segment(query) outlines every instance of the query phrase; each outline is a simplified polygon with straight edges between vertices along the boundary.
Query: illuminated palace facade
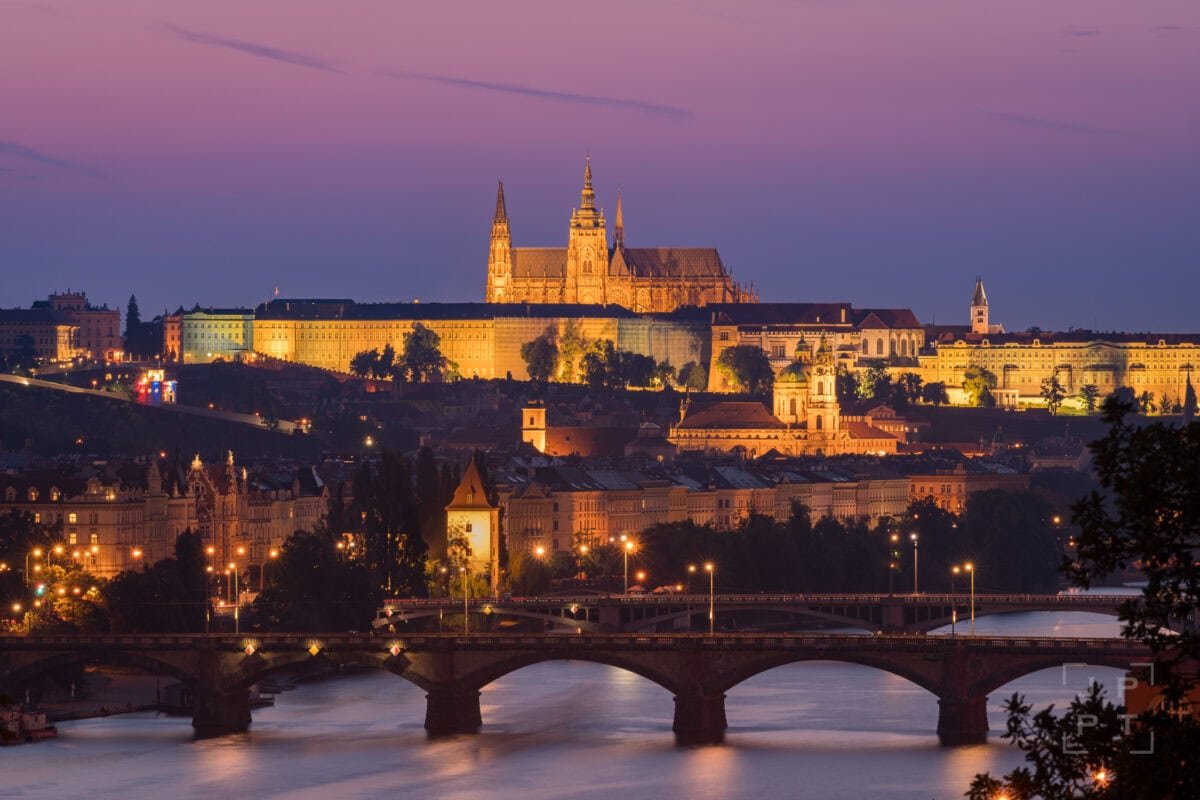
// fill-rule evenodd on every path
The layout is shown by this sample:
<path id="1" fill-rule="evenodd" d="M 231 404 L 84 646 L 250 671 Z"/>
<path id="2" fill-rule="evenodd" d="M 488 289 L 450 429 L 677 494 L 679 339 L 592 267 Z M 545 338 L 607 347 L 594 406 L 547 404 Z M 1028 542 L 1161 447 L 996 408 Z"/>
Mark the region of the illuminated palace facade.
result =
<path id="1" fill-rule="evenodd" d="M 527 379 L 528 373 L 520 348 L 549 329 L 561 334 L 569 324 L 589 340 L 611 340 L 618 349 L 650 355 L 680 367 L 689 361 L 704 363 L 708 354 L 707 320 L 693 316 L 657 317 L 635 314 L 623 308 L 566 304 L 401 303 L 357 304 L 349 300 L 276 300 L 258 308 L 253 325 L 253 349 L 257 354 L 345 373 L 354 354 L 390 344 L 398 353 L 403 347 L 404 337 L 419 323 L 440 336 L 440 348 L 462 377 Z"/>
<path id="2" fill-rule="evenodd" d="M 609 243 L 604 211 L 597 208 L 589 159 L 585 172 L 579 207 L 572 211 L 566 247 L 513 247 L 503 187 L 499 184 L 491 233 L 485 298 L 488 303 L 568 303 L 616 305 L 638 312 L 667 312 L 683 306 L 704 306 L 714 303 L 751 303 L 757 300 L 753 289 L 743 289 L 733 279 L 715 248 L 673 247 L 634 248 L 626 246 L 622 204 L 618 193 L 612 247 Z"/>
<path id="3" fill-rule="evenodd" d="M 971 304 L 970 326 L 927 326 L 929 345 L 920 356 L 918 373 L 926 383 L 944 382 L 952 402 L 964 402 L 962 387 L 965 372 L 974 366 L 989 370 L 996 378 L 995 396 L 998 403 L 1005 406 L 1044 405 L 1040 387 L 1043 380 L 1056 375 L 1070 401 L 1074 403 L 1082 386 L 1095 385 L 1101 398 L 1122 387 L 1131 388 L 1136 395 L 1150 394 L 1156 407 L 1161 409 L 1164 397 L 1170 405 L 1182 404 L 1187 384 L 1200 361 L 1200 334 L 1094 332 L 1089 330 L 1004 332 L 1004 327 L 990 323 L 988 300 L 981 281 L 977 281 Z"/>

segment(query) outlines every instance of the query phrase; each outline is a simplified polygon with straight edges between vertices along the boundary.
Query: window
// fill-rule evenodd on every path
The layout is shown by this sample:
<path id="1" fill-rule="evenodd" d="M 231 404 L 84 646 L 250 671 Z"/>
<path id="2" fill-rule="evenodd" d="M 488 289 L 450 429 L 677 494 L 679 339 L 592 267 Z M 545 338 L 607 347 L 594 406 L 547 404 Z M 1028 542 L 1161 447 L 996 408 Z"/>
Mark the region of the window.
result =
<path id="1" fill-rule="evenodd" d="M 70 512 L 67 516 L 67 520 L 69 524 L 77 524 L 78 519 L 76 512 Z"/>
<path id="2" fill-rule="evenodd" d="M 473 528 L 473 524 L 471 522 L 467 522 L 466 524 L 465 522 L 465 531 L 469 533 L 472 532 Z"/>
<path id="3" fill-rule="evenodd" d="M 36 488 L 30 487 L 28 490 L 27 494 L 29 502 L 36 502 L 38 498 L 39 494 Z"/>
<path id="4" fill-rule="evenodd" d="M 89 544 L 99 544 L 99 538 L 98 533 L 92 531 L 89 535 Z"/>
<path id="5" fill-rule="evenodd" d="M 68 544 L 74 545 L 78 543 L 77 538 L 77 533 L 73 531 L 68 534 Z"/>
<path id="6" fill-rule="evenodd" d="M 772 358 L 781 359 L 786 357 L 786 349 L 784 345 L 780 344 L 772 345 Z"/>
<path id="7" fill-rule="evenodd" d="M 729 333 L 726 331 L 721 331 L 718 337 L 719 341 L 725 342 L 729 340 Z"/>

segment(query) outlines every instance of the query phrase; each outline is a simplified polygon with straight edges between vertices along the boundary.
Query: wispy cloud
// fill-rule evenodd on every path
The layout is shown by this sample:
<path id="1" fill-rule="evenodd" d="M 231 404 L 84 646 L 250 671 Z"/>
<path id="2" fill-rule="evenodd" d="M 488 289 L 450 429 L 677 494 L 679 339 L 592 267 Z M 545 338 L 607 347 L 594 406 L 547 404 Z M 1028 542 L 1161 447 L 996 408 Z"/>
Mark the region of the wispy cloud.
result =
<path id="1" fill-rule="evenodd" d="M 169 23 L 163 23 L 163 28 L 182 40 L 192 43 L 224 48 L 255 57 L 332 73 L 345 74 L 334 62 L 319 56 L 287 50 L 252 42 L 218 35 L 194 31 Z"/>
<path id="2" fill-rule="evenodd" d="M 0 157 L 8 156 L 55 167 L 61 170 L 110 182 L 114 179 L 105 172 L 86 165 L 55 157 L 18 143 L 5 141 L 0 141 Z"/>
<path id="3" fill-rule="evenodd" d="M 981 112 L 991 117 L 1019 125 L 1055 131 L 1087 135 L 1100 135 L 1105 136 L 1118 135 L 1120 131 L 1105 128 L 1029 115 L 1016 114 L 986 110 L 981 110 Z"/>
<path id="4" fill-rule="evenodd" d="M 1102 31 L 1098 28 L 1092 27 L 1074 25 L 1066 27 L 1063 31 L 1064 35 L 1080 38 L 1096 37 L 1101 35 Z"/>
<path id="5" fill-rule="evenodd" d="M 621 110 L 634 111 L 682 120 L 691 120 L 695 115 L 689 110 L 674 106 L 637 100 L 592 95 L 554 90 L 518 84 L 501 83 L 425 73 L 388 70 L 379 70 L 375 73 L 384 77 L 433 83 L 480 91 L 521 95 L 554 102 L 600 106 Z"/>

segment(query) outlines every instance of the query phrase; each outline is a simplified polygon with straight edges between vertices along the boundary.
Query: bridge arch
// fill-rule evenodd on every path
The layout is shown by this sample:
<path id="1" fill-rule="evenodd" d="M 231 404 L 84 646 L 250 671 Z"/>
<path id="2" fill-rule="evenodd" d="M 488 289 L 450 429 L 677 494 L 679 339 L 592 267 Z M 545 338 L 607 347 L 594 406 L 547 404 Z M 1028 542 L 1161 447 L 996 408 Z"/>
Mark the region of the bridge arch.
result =
<path id="1" fill-rule="evenodd" d="M 460 676 L 461 684 L 476 690 L 481 689 L 489 684 L 523 668 L 537 664 L 558 661 L 580 661 L 605 665 L 635 674 L 660 686 L 673 694 L 678 693 L 679 687 L 673 676 L 638 658 L 632 653 L 628 655 L 617 652 L 546 652 L 526 651 L 496 660 Z"/>
<path id="2" fill-rule="evenodd" d="M 940 663 L 934 663 L 922 670 L 919 662 L 909 663 L 883 653 L 862 652 L 812 653 L 792 653 L 785 652 L 766 654 L 749 660 L 715 677 L 711 686 L 705 687 L 710 691 L 724 693 L 730 691 L 745 681 L 776 668 L 793 664 L 811 662 L 828 662 L 853 664 L 872 668 L 898 676 L 936 696 L 940 695 L 941 686 Z"/>
<path id="3" fill-rule="evenodd" d="M 21 662 L 7 669 L 0 669 L 0 686 L 20 685 L 47 671 L 68 667 L 94 664 L 138 669 L 146 673 L 174 678 L 184 683 L 191 684 L 197 680 L 197 675 L 188 667 L 151 656 L 139 651 L 115 648 L 81 652 L 49 652 Z"/>
<path id="4" fill-rule="evenodd" d="M 1078 661 L 1073 661 L 1060 653 L 1043 655 L 1033 654 L 1012 663 L 996 664 L 985 674 L 969 684 L 969 693 L 977 695 L 987 695 L 1016 680 L 1039 671 L 1078 664 L 1080 671 L 1085 673 L 1084 667 L 1107 667 L 1122 670 L 1133 669 L 1135 659 L 1127 655 L 1096 653 L 1081 653 Z"/>

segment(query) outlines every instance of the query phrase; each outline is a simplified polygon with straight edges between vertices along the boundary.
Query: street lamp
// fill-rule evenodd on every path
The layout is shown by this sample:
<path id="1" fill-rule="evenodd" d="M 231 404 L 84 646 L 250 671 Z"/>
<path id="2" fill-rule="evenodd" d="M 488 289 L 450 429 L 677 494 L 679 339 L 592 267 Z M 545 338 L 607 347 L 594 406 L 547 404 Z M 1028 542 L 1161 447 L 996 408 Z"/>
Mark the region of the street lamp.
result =
<path id="1" fill-rule="evenodd" d="M 687 629 L 690 634 L 692 627 L 691 600 L 691 578 L 697 572 L 697 567 L 693 564 L 688 564 L 687 569 Z"/>
<path id="2" fill-rule="evenodd" d="M 269 549 L 267 554 L 268 558 L 260 567 L 260 593 L 265 589 L 265 572 L 267 564 L 279 557 L 279 550 L 274 548 Z"/>
<path id="3" fill-rule="evenodd" d="M 233 595 L 235 628 L 235 635 L 240 633 L 240 623 L 239 619 L 240 603 L 240 593 L 238 585 L 238 577 L 237 566 L 233 561 L 228 564 L 229 574 L 231 574 Z"/>
<path id="4" fill-rule="evenodd" d="M 910 536 L 913 545 L 914 559 L 914 569 L 913 578 L 914 584 L 913 594 L 915 595 L 919 593 L 919 589 L 918 578 L 919 574 L 918 551 L 918 534 L 914 532 Z"/>
<path id="5" fill-rule="evenodd" d="M 955 580 L 956 576 L 960 573 L 961 569 L 958 565 L 953 565 L 951 569 L 950 588 L 952 608 L 952 636 L 956 634 L 957 606 L 956 601 Z"/>
<path id="6" fill-rule="evenodd" d="M 900 537 L 898 533 L 893 532 L 890 535 L 889 565 L 888 563 L 889 577 L 889 596 L 894 595 L 894 581 L 895 573 L 898 567 L 898 561 L 900 554 L 898 547 Z"/>
<path id="7" fill-rule="evenodd" d="M 469 594 L 468 589 L 468 570 L 465 564 L 461 569 L 463 583 L 464 623 L 464 634 L 469 633 L 469 615 L 468 598 Z"/>
<path id="8" fill-rule="evenodd" d="M 25 571 L 24 575 L 26 585 L 30 584 L 29 576 L 30 568 L 30 558 L 41 558 L 43 553 L 42 547 L 34 547 L 25 557 Z"/>
<path id="9" fill-rule="evenodd" d="M 711 562 L 707 562 L 704 566 L 705 571 L 709 573 L 710 579 L 709 626 L 709 633 L 713 635 L 715 628 L 715 565 Z"/>
<path id="10" fill-rule="evenodd" d="M 975 572 L 973 562 L 967 562 L 964 566 L 964 570 L 970 574 L 970 625 L 971 635 L 975 635 Z"/>
<path id="11" fill-rule="evenodd" d="M 628 594 L 629 585 L 628 560 L 629 555 L 634 549 L 634 545 L 633 541 L 625 540 L 623 550 L 624 572 L 623 594 Z"/>

